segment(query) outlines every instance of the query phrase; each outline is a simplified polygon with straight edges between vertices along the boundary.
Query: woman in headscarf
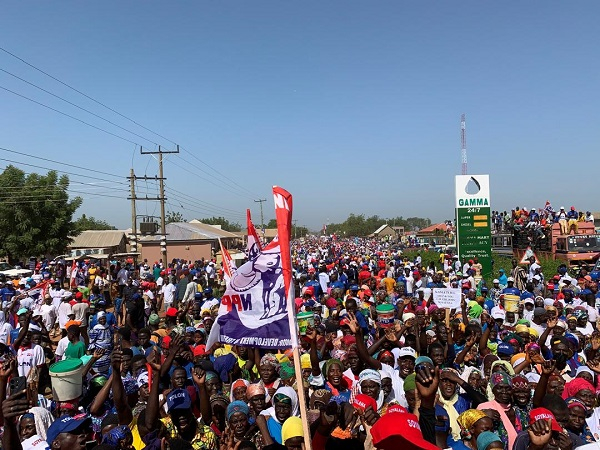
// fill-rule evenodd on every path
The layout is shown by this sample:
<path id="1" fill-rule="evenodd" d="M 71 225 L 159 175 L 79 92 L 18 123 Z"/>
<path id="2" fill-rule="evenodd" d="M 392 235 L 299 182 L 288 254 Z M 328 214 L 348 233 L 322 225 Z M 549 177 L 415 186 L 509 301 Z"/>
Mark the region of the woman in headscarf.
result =
<path id="1" fill-rule="evenodd" d="M 12 325 L 6 321 L 6 317 L 4 311 L 0 311 L 0 343 L 7 345 L 9 341 L 10 334 L 13 329 Z"/>
<path id="2" fill-rule="evenodd" d="M 261 415 L 268 416 L 267 425 L 270 435 L 278 444 L 283 444 L 281 432 L 283 423 L 290 417 L 295 416 L 299 416 L 299 412 L 298 397 L 295 391 L 289 386 L 283 386 L 278 389 L 273 396 L 273 406 L 264 411 L 261 412 Z"/>
<path id="3" fill-rule="evenodd" d="M 382 382 L 380 373 L 372 369 L 366 369 L 360 372 L 358 382 L 353 386 L 350 402 L 352 403 L 357 394 L 364 394 L 375 400 L 377 404 L 377 413 L 383 415 L 387 410 L 388 405 L 385 401 L 385 395 L 381 387 Z"/>
<path id="4" fill-rule="evenodd" d="M 531 399 L 532 397 L 532 392 L 527 378 L 521 375 L 518 375 L 512 378 L 513 388 L 513 400 L 516 414 L 517 414 L 524 429 L 529 425 L 529 413 L 532 407 Z"/>
<path id="5" fill-rule="evenodd" d="M 246 396 L 250 409 L 250 421 L 254 423 L 254 420 L 261 412 L 267 408 L 266 399 L 266 391 L 263 385 L 259 383 L 255 383 L 249 385 L 246 391 Z"/>
<path id="6" fill-rule="evenodd" d="M 468 383 L 471 387 L 481 394 L 485 395 L 485 388 L 484 390 L 485 382 L 483 378 L 482 371 L 476 367 L 466 366 L 460 377 L 464 381 Z M 463 397 L 465 393 L 464 389 L 460 388 L 460 392 Z"/>
<path id="7" fill-rule="evenodd" d="M 470 409 L 460 414 L 457 419 L 457 422 L 460 427 L 460 432 L 461 440 L 454 442 L 450 447 L 455 450 L 477 450 L 477 439 L 480 434 L 485 431 L 491 431 L 493 428 L 493 421 L 482 411 L 474 409 Z"/>
<path id="8" fill-rule="evenodd" d="M 483 410 L 494 410 L 499 416 L 500 421 L 496 430 L 504 445 L 505 450 L 512 450 L 518 432 L 522 431 L 523 427 L 512 403 L 512 397 L 513 389 L 511 377 L 502 370 L 491 374 L 489 382 L 493 396 L 493 400 L 486 402 L 480 404 L 476 409 Z"/>
<path id="9" fill-rule="evenodd" d="M 445 448 L 452 443 L 460 440 L 460 429 L 457 420 L 459 415 L 470 407 L 470 401 L 460 396 L 459 397 L 458 382 L 462 381 L 454 369 L 443 369 L 440 373 L 439 379 L 440 379 L 438 391 L 438 401 L 435 407 L 436 421 L 436 438 L 438 446 Z"/>
<path id="10" fill-rule="evenodd" d="M 250 441 L 255 445 L 257 450 L 261 450 L 263 446 L 263 442 L 261 434 L 256 426 L 251 424 L 249 420 L 249 415 L 250 411 L 248 405 L 242 401 L 236 400 L 229 404 L 226 411 L 227 421 L 227 429 L 233 434 L 234 442 L 245 441 Z"/>
<path id="11" fill-rule="evenodd" d="M 574 397 L 582 401 L 589 410 L 593 409 L 596 405 L 595 389 L 594 386 L 583 378 L 575 378 L 566 384 L 562 393 L 562 398 L 565 399 L 572 397 Z"/>
<path id="12" fill-rule="evenodd" d="M 247 380 L 241 379 L 237 379 L 232 383 L 230 393 L 230 401 L 232 402 L 238 400 L 242 401 L 247 402 L 247 398 L 246 393 L 247 393 L 247 389 L 250 384 Z"/>
<path id="13" fill-rule="evenodd" d="M 323 387 L 332 393 L 332 396 L 338 396 L 342 397 L 349 402 L 351 393 L 346 379 L 343 375 L 344 371 L 344 365 L 339 359 L 331 358 L 324 363 L 322 372 L 320 365 L 313 362 L 313 368 L 311 377 L 309 378 L 309 382 L 312 387 L 317 388 Z"/>
<path id="14" fill-rule="evenodd" d="M 259 371 L 260 383 L 264 386 L 267 393 L 267 401 L 270 401 L 270 398 L 280 385 L 281 383 L 279 376 L 280 363 L 276 356 L 270 353 L 268 353 L 261 358 L 258 370 Z"/>
<path id="15" fill-rule="evenodd" d="M 210 424 L 210 427 L 217 437 L 221 436 L 226 427 L 226 414 L 227 408 L 230 403 L 228 397 L 222 394 L 215 394 L 210 397 L 210 404 L 212 412 L 212 420 Z"/>
<path id="16" fill-rule="evenodd" d="M 324 389 L 316 389 L 310 397 L 309 404 L 308 419 L 310 425 L 320 418 L 320 411 L 324 409 L 329 403 L 332 397 L 331 392 Z"/>
<path id="17" fill-rule="evenodd" d="M 221 394 L 223 390 L 223 384 L 218 374 L 212 371 L 207 371 L 206 374 L 205 382 L 208 393 L 211 397 L 214 395 Z"/>
<path id="18" fill-rule="evenodd" d="M 566 425 L 566 429 L 580 436 L 585 443 L 592 443 L 596 442 L 592 433 L 586 421 L 586 417 L 588 413 L 588 409 L 584 403 L 579 399 L 573 397 L 565 399 L 569 412 L 568 424 Z"/>
<path id="19" fill-rule="evenodd" d="M 47 438 L 47 431 L 54 419 L 51 413 L 43 407 L 34 407 L 29 410 L 29 412 L 21 416 L 19 423 L 19 431 L 22 447 L 25 449 L 36 447 L 42 449 L 48 447 L 48 444 L 44 445 Z"/>
<path id="20" fill-rule="evenodd" d="M 106 375 L 108 374 L 110 367 L 110 356 L 113 346 L 113 330 L 107 323 L 106 313 L 100 310 L 97 314 L 97 323 L 89 333 L 89 343 L 88 350 L 92 352 L 97 349 L 104 349 L 104 354 L 94 363 L 93 368 L 99 373 Z"/>

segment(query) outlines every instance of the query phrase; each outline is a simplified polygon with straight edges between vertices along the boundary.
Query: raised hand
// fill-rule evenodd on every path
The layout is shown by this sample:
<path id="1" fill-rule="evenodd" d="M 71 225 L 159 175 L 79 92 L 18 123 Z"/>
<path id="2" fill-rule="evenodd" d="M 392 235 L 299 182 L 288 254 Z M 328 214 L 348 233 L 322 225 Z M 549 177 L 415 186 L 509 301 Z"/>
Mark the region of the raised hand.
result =
<path id="1" fill-rule="evenodd" d="M 355 315 L 352 313 L 348 313 L 348 319 L 349 323 L 348 325 L 350 329 L 353 334 L 356 334 L 360 328 L 357 320 Z"/>
<path id="2" fill-rule="evenodd" d="M 415 377 L 417 389 L 421 398 L 432 397 L 437 391 L 439 383 L 439 373 L 438 369 L 427 363 L 421 364 L 415 368 L 416 378 Z"/>
<path id="3" fill-rule="evenodd" d="M 10 395 L 7 399 L 2 402 L 2 412 L 4 419 L 16 420 L 16 418 L 24 414 L 28 411 L 29 407 L 29 402 L 27 399 L 27 390 L 23 390 L 21 391 Z"/>
<path id="4" fill-rule="evenodd" d="M 541 365 L 542 370 L 542 374 L 545 375 L 549 376 L 550 375 L 555 371 L 556 367 L 556 361 L 554 360 L 546 360 L 548 361 L 544 361 Z"/>
<path id="5" fill-rule="evenodd" d="M 535 447 L 544 448 L 549 441 L 552 435 L 551 424 L 551 418 L 546 420 L 539 420 L 530 424 L 528 430 L 530 441 Z"/>

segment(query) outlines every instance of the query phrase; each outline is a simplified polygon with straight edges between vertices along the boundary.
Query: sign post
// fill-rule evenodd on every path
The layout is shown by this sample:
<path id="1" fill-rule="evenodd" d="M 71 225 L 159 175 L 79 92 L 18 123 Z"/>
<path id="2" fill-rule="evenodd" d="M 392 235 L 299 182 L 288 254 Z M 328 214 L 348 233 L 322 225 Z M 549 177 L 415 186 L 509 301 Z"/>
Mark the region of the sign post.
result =
<path id="1" fill-rule="evenodd" d="M 456 206 L 455 206 L 458 254 L 462 261 L 477 258 L 481 267 L 481 274 L 476 274 L 476 278 L 491 275 L 492 269 L 491 219 L 489 175 L 458 175 L 455 180 Z"/>

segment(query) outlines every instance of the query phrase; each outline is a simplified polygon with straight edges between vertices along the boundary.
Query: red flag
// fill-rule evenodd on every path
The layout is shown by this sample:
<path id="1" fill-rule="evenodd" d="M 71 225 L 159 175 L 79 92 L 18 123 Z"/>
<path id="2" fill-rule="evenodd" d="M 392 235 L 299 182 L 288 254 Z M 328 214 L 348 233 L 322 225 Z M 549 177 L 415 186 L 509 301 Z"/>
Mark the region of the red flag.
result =
<path id="1" fill-rule="evenodd" d="M 292 218 L 293 206 L 292 195 L 284 189 L 277 186 L 273 186 L 273 191 L 277 224 L 278 234 L 281 256 L 281 264 L 283 273 L 285 290 L 287 295 L 287 302 L 288 318 L 290 326 L 290 333 L 292 341 L 292 347 L 298 346 L 297 337 L 296 326 L 293 303 L 294 299 L 292 277 L 291 244 Z"/>
<path id="2" fill-rule="evenodd" d="M 251 214 L 249 209 L 247 209 L 247 252 L 249 259 L 251 259 L 250 255 L 253 255 L 260 252 L 262 249 L 262 245 L 251 219 Z"/>
<path id="3" fill-rule="evenodd" d="M 224 276 L 226 283 L 228 284 L 232 276 L 232 275 L 236 268 L 235 264 L 228 251 L 223 245 L 219 238 L 219 243 L 221 248 L 223 264 Z"/>

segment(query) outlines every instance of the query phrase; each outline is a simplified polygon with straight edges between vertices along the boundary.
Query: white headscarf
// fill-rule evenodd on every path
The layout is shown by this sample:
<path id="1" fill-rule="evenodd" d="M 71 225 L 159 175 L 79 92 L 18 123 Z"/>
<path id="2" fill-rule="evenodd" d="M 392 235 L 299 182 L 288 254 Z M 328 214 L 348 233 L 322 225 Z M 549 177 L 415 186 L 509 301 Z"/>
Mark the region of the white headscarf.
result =
<path id="1" fill-rule="evenodd" d="M 299 407 L 298 396 L 296 392 L 292 387 L 287 386 L 279 387 L 273 396 L 273 401 L 278 394 L 284 395 L 290 398 L 292 403 L 291 414 L 290 416 L 299 416 Z M 280 423 L 276 416 L 274 406 L 273 406 L 265 410 L 260 413 L 262 415 L 269 416 L 278 423 Z"/>

